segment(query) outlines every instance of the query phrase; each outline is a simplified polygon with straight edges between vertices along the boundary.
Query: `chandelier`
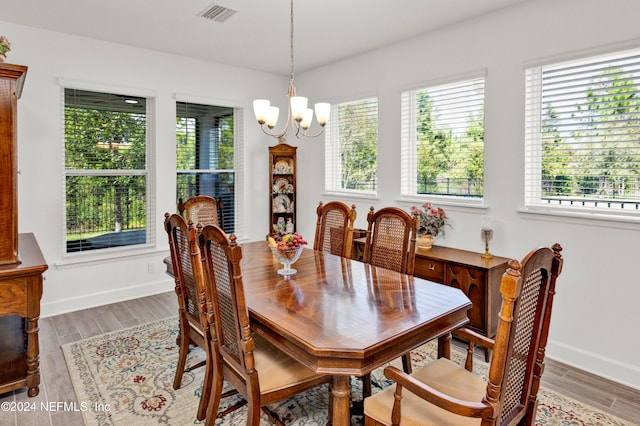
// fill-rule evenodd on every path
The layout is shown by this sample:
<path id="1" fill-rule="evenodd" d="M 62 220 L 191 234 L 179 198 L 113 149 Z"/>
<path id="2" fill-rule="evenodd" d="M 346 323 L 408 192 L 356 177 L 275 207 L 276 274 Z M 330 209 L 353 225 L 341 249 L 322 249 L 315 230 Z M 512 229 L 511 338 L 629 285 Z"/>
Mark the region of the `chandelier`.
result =
<path id="1" fill-rule="evenodd" d="M 260 125 L 263 132 L 278 139 L 280 144 L 286 142 L 286 134 L 291 126 L 295 136 L 299 139 L 307 137 L 316 137 L 323 133 L 324 127 L 328 121 L 331 107 L 329 103 L 316 103 L 314 107 L 317 121 L 321 128 L 316 134 L 309 134 L 308 130 L 313 118 L 314 111 L 310 108 L 307 108 L 308 101 L 306 97 L 297 96 L 294 84 L 294 51 L 293 30 L 294 0 L 290 1 L 290 77 L 288 93 L 288 104 L 287 119 L 283 128 L 279 131 L 274 131 L 279 115 L 279 108 L 271 105 L 269 100 L 259 99 L 253 101 L 253 106 L 256 119 Z"/>

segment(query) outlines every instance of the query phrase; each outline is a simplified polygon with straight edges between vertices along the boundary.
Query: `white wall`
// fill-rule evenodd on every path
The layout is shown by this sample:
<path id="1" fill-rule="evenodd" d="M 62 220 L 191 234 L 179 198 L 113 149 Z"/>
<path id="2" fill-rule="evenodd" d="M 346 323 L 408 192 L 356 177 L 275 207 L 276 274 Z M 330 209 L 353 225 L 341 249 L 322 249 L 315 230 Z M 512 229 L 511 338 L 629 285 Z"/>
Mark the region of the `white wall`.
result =
<path id="1" fill-rule="evenodd" d="M 174 93 L 182 93 L 246 106 L 244 127 L 246 180 L 244 198 L 248 206 L 242 213 L 247 239 L 262 239 L 267 226 L 267 199 L 264 193 L 270 138 L 262 136 L 252 117 L 250 101 L 258 97 L 279 100 L 286 92 L 286 78 L 10 24 L 2 22 L 2 31 L 13 42 L 8 61 L 30 66 L 19 106 L 19 232 L 34 232 L 49 263 L 42 306 L 43 317 L 171 289 L 173 285 L 164 274 L 162 259 L 167 254 L 166 239 L 160 226 L 164 211 L 175 211 L 174 142 Z M 298 92 L 314 101 L 337 101 L 376 93 L 379 98 L 379 198 L 372 200 L 346 199 L 356 203 L 359 214 L 356 226 L 365 227 L 367 208 L 395 205 L 409 209 L 411 204 L 399 200 L 400 89 L 413 85 L 486 68 L 486 124 L 485 211 L 446 207 L 455 227 L 438 244 L 478 251 L 484 249 L 480 237 L 480 224 L 487 216 L 496 224 L 491 250 L 500 256 L 521 258 L 531 247 L 559 242 L 564 246 L 565 266 L 558 287 L 551 328 L 548 356 L 640 389 L 640 347 L 635 323 L 640 295 L 640 278 L 629 269 L 637 260 L 638 226 L 610 227 L 608 222 L 533 216 L 517 212 L 523 207 L 524 63 L 535 60 L 640 38 L 636 17 L 640 15 L 640 3 L 630 0 L 537 0 L 392 46 L 296 76 Z M 157 92 L 157 247 L 156 252 L 94 263 L 57 267 L 63 261 L 62 155 L 59 78 L 92 81 L 102 84 L 150 90 Z M 301 142 L 298 152 L 299 171 L 298 228 L 308 239 L 313 233 L 317 201 L 336 197 L 323 195 L 323 139 L 319 138 Z M 156 272 L 148 273 L 150 263 Z"/>
<path id="2" fill-rule="evenodd" d="M 29 66 L 22 96 L 18 102 L 19 232 L 34 232 L 49 266 L 45 275 L 44 292 L 41 308 L 43 317 L 170 290 L 175 286 L 166 274 L 162 259 L 168 255 L 167 237 L 162 226 L 164 212 L 175 212 L 175 94 L 194 102 L 218 102 L 223 105 L 245 108 L 243 157 L 247 184 L 243 189 L 245 201 L 252 200 L 252 211 L 240 211 L 244 223 L 245 237 L 263 235 L 268 226 L 266 186 L 268 155 L 266 147 L 274 142 L 262 134 L 254 122 L 251 102 L 254 97 L 285 98 L 287 81 L 284 77 L 206 62 L 7 23 L 0 23 L 0 27 L 13 44 L 7 62 Z M 86 263 L 78 263 L 63 254 L 63 173 L 62 102 L 59 79 L 96 83 L 102 86 L 146 91 L 156 95 L 156 122 L 154 128 L 157 137 L 156 188 L 157 207 L 155 221 L 157 246 L 154 250 Z"/>
<path id="3" fill-rule="evenodd" d="M 640 298 L 640 277 L 633 268 L 638 260 L 639 229 L 637 225 L 624 226 L 595 220 L 563 219 L 518 213 L 523 208 L 524 102 L 524 64 L 557 55 L 564 56 L 607 45 L 633 41 L 640 47 L 639 2 L 631 0 L 600 1 L 594 0 L 536 0 L 508 10 L 486 16 L 299 75 L 296 80 L 298 91 L 314 102 L 350 100 L 362 95 L 377 94 L 379 101 L 379 191 L 377 199 L 342 199 L 357 205 L 358 217 L 356 226 L 365 228 L 368 208 L 395 205 L 408 209 L 413 203 L 400 201 L 400 91 L 413 85 L 486 69 L 485 152 L 485 212 L 444 205 L 454 225 L 436 244 L 478 251 L 484 248 L 480 235 L 481 222 L 488 218 L 496 224 L 491 249 L 497 255 L 520 258 L 532 247 L 559 242 L 564 248 L 565 266 L 558 283 L 547 355 L 558 360 L 640 389 L 640 343 L 636 324 Z M 312 235 L 314 223 L 311 212 L 319 200 L 339 199 L 335 195 L 323 194 L 324 170 L 318 166 L 325 154 L 322 141 L 309 140 L 298 151 L 299 169 L 306 172 L 298 175 L 299 194 L 298 205 L 299 228 L 304 235 Z"/>

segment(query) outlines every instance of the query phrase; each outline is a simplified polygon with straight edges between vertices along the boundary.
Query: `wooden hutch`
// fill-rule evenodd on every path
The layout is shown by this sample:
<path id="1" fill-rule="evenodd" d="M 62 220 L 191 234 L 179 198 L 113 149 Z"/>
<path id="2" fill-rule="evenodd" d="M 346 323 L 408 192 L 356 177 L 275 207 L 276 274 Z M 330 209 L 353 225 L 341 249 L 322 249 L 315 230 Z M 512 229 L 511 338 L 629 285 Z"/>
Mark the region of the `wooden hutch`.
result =
<path id="1" fill-rule="evenodd" d="M 38 322 L 40 314 L 40 301 L 42 294 L 42 275 L 48 267 L 33 234 L 18 234 L 17 197 L 17 100 L 20 96 L 28 67 L 12 64 L 0 63 L 0 394 L 26 386 L 30 397 L 38 396 L 40 380 L 39 363 Z"/>
<path id="2" fill-rule="evenodd" d="M 291 146 L 284 143 L 279 143 L 278 145 L 269 147 L 269 191 L 270 195 L 269 212 L 269 234 L 274 233 L 277 228 L 287 232 L 293 231 L 297 228 L 296 217 L 296 175 L 297 171 L 296 156 L 297 147 Z"/>

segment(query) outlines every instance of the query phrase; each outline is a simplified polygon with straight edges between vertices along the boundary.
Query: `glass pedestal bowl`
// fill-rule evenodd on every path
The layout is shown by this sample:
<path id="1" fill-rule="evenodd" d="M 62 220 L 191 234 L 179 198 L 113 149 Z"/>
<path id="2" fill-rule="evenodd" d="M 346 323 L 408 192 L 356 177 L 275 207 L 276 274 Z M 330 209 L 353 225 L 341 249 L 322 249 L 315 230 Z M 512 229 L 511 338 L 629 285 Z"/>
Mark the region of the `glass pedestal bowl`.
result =
<path id="1" fill-rule="evenodd" d="M 291 265 L 297 261 L 301 254 L 305 246 L 301 245 L 296 248 L 283 250 L 273 246 L 269 246 L 272 252 L 274 257 L 277 261 L 283 265 L 283 268 L 279 269 L 277 273 L 284 276 L 295 274 L 298 270 L 291 268 Z"/>

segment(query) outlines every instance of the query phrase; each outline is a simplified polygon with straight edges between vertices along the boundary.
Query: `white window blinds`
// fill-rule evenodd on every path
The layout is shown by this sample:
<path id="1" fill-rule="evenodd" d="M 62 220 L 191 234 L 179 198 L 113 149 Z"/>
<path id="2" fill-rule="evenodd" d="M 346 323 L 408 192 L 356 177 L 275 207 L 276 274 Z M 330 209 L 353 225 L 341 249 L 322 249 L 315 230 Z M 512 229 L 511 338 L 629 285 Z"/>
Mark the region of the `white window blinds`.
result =
<path id="1" fill-rule="evenodd" d="M 402 196 L 412 196 L 427 194 L 474 198 L 481 198 L 483 194 L 484 148 L 484 77 L 446 84 L 405 91 L 401 94 L 401 114 L 402 118 L 401 143 L 401 154 L 403 167 L 401 172 Z"/>
<path id="2" fill-rule="evenodd" d="M 68 88 L 63 88 L 64 118 L 65 208 L 65 252 L 69 253 L 133 245 L 153 244 L 155 239 L 155 191 L 151 177 L 152 154 L 152 140 L 149 123 L 153 123 L 153 99 L 149 97 L 126 95 Z"/>
<path id="3" fill-rule="evenodd" d="M 377 187 L 377 158 L 378 136 L 378 101 L 376 97 L 332 105 L 330 119 L 325 131 L 326 144 L 325 161 L 325 187 L 327 191 L 343 191 L 367 194 L 375 194 Z"/>
<path id="4" fill-rule="evenodd" d="M 640 49 L 568 62 L 526 69 L 526 82 L 525 199 L 528 206 L 541 206 L 563 209 L 596 210 L 607 213 L 637 213 L 640 202 L 640 96 L 638 89 L 640 73 Z"/>

